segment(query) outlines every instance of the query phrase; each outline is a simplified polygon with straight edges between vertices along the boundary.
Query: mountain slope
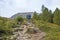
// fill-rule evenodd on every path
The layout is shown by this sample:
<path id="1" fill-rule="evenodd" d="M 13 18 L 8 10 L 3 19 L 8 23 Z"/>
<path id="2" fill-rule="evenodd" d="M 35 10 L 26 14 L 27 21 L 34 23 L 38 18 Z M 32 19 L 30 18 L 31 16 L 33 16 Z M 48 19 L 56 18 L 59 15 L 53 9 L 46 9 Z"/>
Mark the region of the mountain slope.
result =
<path id="1" fill-rule="evenodd" d="M 48 23 L 44 21 L 38 20 L 39 21 L 35 20 L 34 23 L 36 26 L 37 27 L 41 30 L 41 31 L 46 32 L 47 36 L 46 34 L 45 40 L 60 40 L 60 26 L 52 23 Z"/>

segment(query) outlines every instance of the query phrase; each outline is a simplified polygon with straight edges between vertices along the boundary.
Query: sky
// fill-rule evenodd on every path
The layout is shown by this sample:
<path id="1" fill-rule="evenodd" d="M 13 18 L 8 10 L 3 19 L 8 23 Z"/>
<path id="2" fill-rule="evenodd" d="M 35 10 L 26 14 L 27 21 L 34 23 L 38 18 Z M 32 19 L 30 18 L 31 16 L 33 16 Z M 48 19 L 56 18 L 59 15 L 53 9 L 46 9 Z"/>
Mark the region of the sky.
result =
<path id="1" fill-rule="evenodd" d="M 48 8 L 48 9 L 53 11 L 57 8 L 59 8 L 60 10 L 60 0 L 0 0 L 0 16 L 4 17 L 8 17 L 8 18 L 17 13 L 22 12 L 32 12 L 37 11 L 39 14 L 41 11 L 41 6 L 43 5 Z"/>

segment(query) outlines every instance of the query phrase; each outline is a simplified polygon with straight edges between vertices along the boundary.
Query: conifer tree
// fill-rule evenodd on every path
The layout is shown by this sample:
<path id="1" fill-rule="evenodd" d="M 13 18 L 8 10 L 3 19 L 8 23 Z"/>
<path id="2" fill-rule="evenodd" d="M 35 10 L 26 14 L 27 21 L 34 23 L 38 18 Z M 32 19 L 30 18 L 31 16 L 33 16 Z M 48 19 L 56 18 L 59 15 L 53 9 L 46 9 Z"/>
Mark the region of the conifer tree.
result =
<path id="1" fill-rule="evenodd" d="M 53 22 L 56 24 L 60 25 L 60 11 L 57 7 L 55 11 L 54 10 L 54 15 Z"/>
<path id="2" fill-rule="evenodd" d="M 44 7 L 44 9 L 42 5 L 42 11 L 41 20 L 48 22 L 51 22 L 51 12 L 52 11 L 48 10 L 48 8 Z"/>

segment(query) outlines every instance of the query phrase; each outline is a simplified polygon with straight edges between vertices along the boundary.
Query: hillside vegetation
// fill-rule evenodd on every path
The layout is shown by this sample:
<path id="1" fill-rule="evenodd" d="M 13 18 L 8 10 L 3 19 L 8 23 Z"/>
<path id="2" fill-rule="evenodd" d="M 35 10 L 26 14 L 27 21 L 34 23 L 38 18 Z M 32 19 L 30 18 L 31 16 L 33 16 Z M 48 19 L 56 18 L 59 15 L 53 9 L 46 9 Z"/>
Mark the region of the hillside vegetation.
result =
<path id="1" fill-rule="evenodd" d="M 11 19 L 3 17 L 0 17 L 0 37 L 2 37 L 2 39 L 0 40 L 4 40 L 8 37 L 12 35 L 14 30 L 13 29 L 15 26 L 16 28 L 16 24 L 17 25 L 15 21 Z"/>
<path id="2" fill-rule="evenodd" d="M 45 40 L 60 40 L 60 26 L 59 26 L 55 24 L 49 23 L 44 21 L 38 20 L 34 20 L 34 25 L 35 23 L 36 27 L 38 27 L 41 31 L 46 32 Z"/>
<path id="3" fill-rule="evenodd" d="M 42 6 L 42 12 L 39 14 L 36 13 L 38 12 L 34 12 L 34 14 L 32 19 L 33 23 L 37 26 L 35 27 L 38 27 L 41 31 L 46 32 L 45 40 L 60 40 L 60 9 L 56 8 L 54 12 L 53 12 L 43 5 Z"/>

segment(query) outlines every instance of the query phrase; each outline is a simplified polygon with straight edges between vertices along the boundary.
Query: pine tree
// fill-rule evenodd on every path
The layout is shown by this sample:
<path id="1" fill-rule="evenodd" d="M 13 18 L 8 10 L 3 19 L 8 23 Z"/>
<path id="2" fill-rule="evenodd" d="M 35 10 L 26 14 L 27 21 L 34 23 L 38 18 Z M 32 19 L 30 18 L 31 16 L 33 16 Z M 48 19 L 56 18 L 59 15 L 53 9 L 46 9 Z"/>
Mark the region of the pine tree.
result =
<path id="1" fill-rule="evenodd" d="M 48 10 L 48 8 L 44 7 L 44 10 L 42 5 L 42 11 L 41 20 L 48 22 L 51 22 L 51 11 Z"/>
<path id="2" fill-rule="evenodd" d="M 49 12 L 49 22 L 53 23 L 53 15 L 51 9 Z"/>
<path id="3" fill-rule="evenodd" d="M 57 7 L 55 11 L 54 10 L 54 15 L 53 22 L 56 24 L 60 25 L 60 11 Z"/>

